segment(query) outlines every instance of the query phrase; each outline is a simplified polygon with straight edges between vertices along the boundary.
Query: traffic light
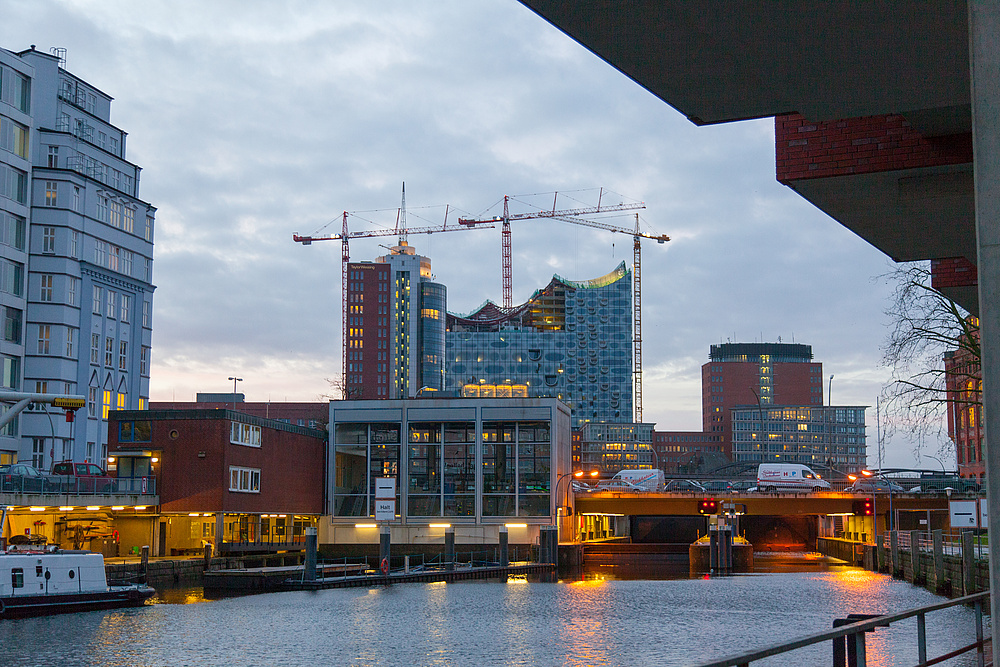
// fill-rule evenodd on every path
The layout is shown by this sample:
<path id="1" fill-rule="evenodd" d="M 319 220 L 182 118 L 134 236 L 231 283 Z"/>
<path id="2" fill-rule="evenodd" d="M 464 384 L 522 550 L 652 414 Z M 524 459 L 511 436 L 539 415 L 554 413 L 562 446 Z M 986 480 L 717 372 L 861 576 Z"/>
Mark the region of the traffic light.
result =
<path id="1" fill-rule="evenodd" d="M 857 516 L 873 516 L 873 504 L 871 499 L 859 499 L 852 502 L 852 513 Z"/>
<path id="2" fill-rule="evenodd" d="M 719 504 L 717 500 L 713 499 L 703 499 L 699 501 L 698 508 L 699 513 L 703 515 L 715 515 L 719 513 Z"/>

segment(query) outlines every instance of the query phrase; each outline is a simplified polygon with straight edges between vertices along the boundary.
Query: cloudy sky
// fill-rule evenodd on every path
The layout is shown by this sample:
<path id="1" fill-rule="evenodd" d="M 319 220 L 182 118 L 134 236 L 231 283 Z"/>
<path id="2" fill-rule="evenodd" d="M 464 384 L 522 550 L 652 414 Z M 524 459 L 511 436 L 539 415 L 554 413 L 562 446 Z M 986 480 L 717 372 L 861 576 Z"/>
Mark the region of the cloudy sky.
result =
<path id="1" fill-rule="evenodd" d="M 128 158 L 143 167 L 139 195 L 157 207 L 152 400 L 193 400 L 196 391 L 232 391 L 226 378 L 238 373 L 248 400 L 317 400 L 340 370 L 340 243 L 294 244 L 292 233 L 337 232 L 341 211 L 357 212 L 351 230 L 394 224 L 403 180 L 406 184 L 409 226 L 441 224 L 448 204 L 450 218 L 500 213 L 496 205 L 505 194 L 549 206 L 557 190 L 560 208 L 593 205 L 600 187 L 612 192 L 603 201 L 644 201 L 643 228 L 673 237 L 668 245 L 647 244 L 643 253 L 644 418 L 667 430 L 700 430 L 700 371 L 712 343 L 775 341 L 809 343 L 832 383 L 833 403 L 872 406 L 888 373 L 879 364 L 889 289 L 876 279 L 890 269 L 890 260 L 775 180 L 773 124 L 769 119 L 700 129 L 513 0 L 308 2 L 263 0 L 0 0 L 0 46 L 9 49 L 67 47 L 69 70 L 113 96 L 112 121 L 128 132 Z M 523 221 L 513 225 L 514 302 L 520 303 L 555 274 L 581 280 L 603 275 L 631 256 L 631 239 L 550 221 Z M 502 297 L 499 230 L 410 237 L 419 252 L 432 258 L 436 277 L 448 286 L 449 310 L 461 313 Z M 914 465 L 911 443 L 897 437 L 885 447 L 888 465 Z M 351 244 L 352 259 L 372 260 L 390 239 L 364 239 Z M 868 415 L 870 462 L 875 465 L 875 408 Z M 605 221 L 627 226 L 633 221 L 625 216 Z"/>

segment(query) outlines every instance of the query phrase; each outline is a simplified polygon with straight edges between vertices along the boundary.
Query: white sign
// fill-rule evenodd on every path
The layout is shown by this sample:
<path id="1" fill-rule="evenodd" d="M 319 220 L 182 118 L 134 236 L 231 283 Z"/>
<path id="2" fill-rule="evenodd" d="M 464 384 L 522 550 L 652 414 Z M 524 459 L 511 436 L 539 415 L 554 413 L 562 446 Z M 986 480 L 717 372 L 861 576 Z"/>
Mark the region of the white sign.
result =
<path id="1" fill-rule="evenodd" d="M 395 499 L 396 491 L 396 478 L 392 477 L 385 477 L 381 478 L 375 478 L 375 498 L 380 500 Z"/>
<path id="2" fill-rule="evenodd" d="M 976 505 L 976 501 L 949 501 L 950 521 L 951 528 L 977 528 L 978 513 Z"/>
<path id="3" fill-rule="evenodd" d="M 387 500 L 376 499 L 375 504 L 375 517 L 376 521 L 391 521 L 395 519 L 395 499 Z"/>
<path id="4" fill-rule="evenodd" d="M 979 527 L 983 529 L 988 529 L 988 504 L 986 498 L 981 498 L 979 501 Z"/>

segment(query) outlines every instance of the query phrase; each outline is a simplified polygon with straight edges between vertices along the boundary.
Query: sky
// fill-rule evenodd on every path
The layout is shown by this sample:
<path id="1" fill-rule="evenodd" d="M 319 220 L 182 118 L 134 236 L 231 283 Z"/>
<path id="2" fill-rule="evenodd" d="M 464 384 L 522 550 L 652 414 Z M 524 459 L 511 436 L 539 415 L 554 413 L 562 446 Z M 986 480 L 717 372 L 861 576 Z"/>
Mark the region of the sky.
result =
<path id="1" fill-rule="evenodd" d="M 700 128 L 514 0 L 440 0 L 307 2 L 294 0 L 0 0 L 0 48 L 67 48 L 67 69 L 114 97 L 111 122 L 128 132 L 127 159 L 141 166 L 140 197 L 156 206 L 151 400 L 193 400 L 197 392 L 232 392 L 232 375 L 249 401 L 313 401 L 333 392 L 329 382 L 341 372 L 340 245 L 337 241 L 301 246 L 291 234 L 338 233 L 342 211 L 349 211 L 352 232 L 394 225 L 405 181 L 408 226 L 427 226 L 466 217 L 500 214 L 503 195 L 517 196 L 519 212 L 534 204 L 572 208 L 604 203 L 643 201 L 642 230 L 672 237 L 668 244 L 643 246 L 643 418 L 663 430 L 701 430 L 701 368 L 713 343 L 794 341 L 811 345 L 835 404 L 873 406 L 890 373 L 879 363 L 887 329 L 890 259 L 775 180 L 773 120 L 767 119 Z M 599 277 L 632 258 L 630 238 L 582 227 L 536 219 L 512 223 L 513 301 L 520 304 L 557 274 L 573 281 Z M 419 254 L 431 257 L 437 279 L 448 286 L 449 311 L 466 313 L 487 299 L 502 302 L 500 229 L 409 237 Z M 899 434 L 885 443 L 885 466 L 916 466 L 912 443 Z M 373 260 L 392 237 L 352 241 L 352 260 Z M 874 407 L 868 411 L 869 464 L 878 465 Z M 631 227 L 631 213 L 602 220 Z M 933 442 L 923 452 L 943 456 Z"/>

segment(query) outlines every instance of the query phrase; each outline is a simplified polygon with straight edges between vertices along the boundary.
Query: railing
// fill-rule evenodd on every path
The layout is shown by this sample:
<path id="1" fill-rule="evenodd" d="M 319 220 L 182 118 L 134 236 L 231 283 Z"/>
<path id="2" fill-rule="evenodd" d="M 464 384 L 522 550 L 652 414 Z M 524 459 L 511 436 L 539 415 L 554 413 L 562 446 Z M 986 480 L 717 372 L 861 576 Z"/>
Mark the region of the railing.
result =
<path id="1" fill-rule="evenodd" d="M 67 476 L 27 477 L 13 476 L 7 479 L 0 475 L 0 493 L 5 494 L 48 496 L 143 495 L 156 495 L 156 480 L 153 476 L 134 478 L 95 478 Z"/>
<path id="2" fill-rule="evenodd" d="M 833 667 L 844 667 L 848 664 L 866 667 L 867 659 L 865 644 L 865 633 L 911 618 L 916 618 L 916 634 L 914 638 L 919 661 L 918 666 L 937 664 L 954 657 L 975 651 L 978 666 L 982 667 L 985 663 L 983 609 L 989 602 L 989 591 L 958 598 L 935 604 L 846 624 L 832 630 L 811 635 L 781 644 L 775 645 L 743 654 L 698 664 L 697 667 L 748 667 L 754 662 L 829 641 L 832 643 Z M 926 614 L 958 605 L 972 605 L 975 610 L 976 641 L 972 643 L 928 660 L 926 624 Z"/>

